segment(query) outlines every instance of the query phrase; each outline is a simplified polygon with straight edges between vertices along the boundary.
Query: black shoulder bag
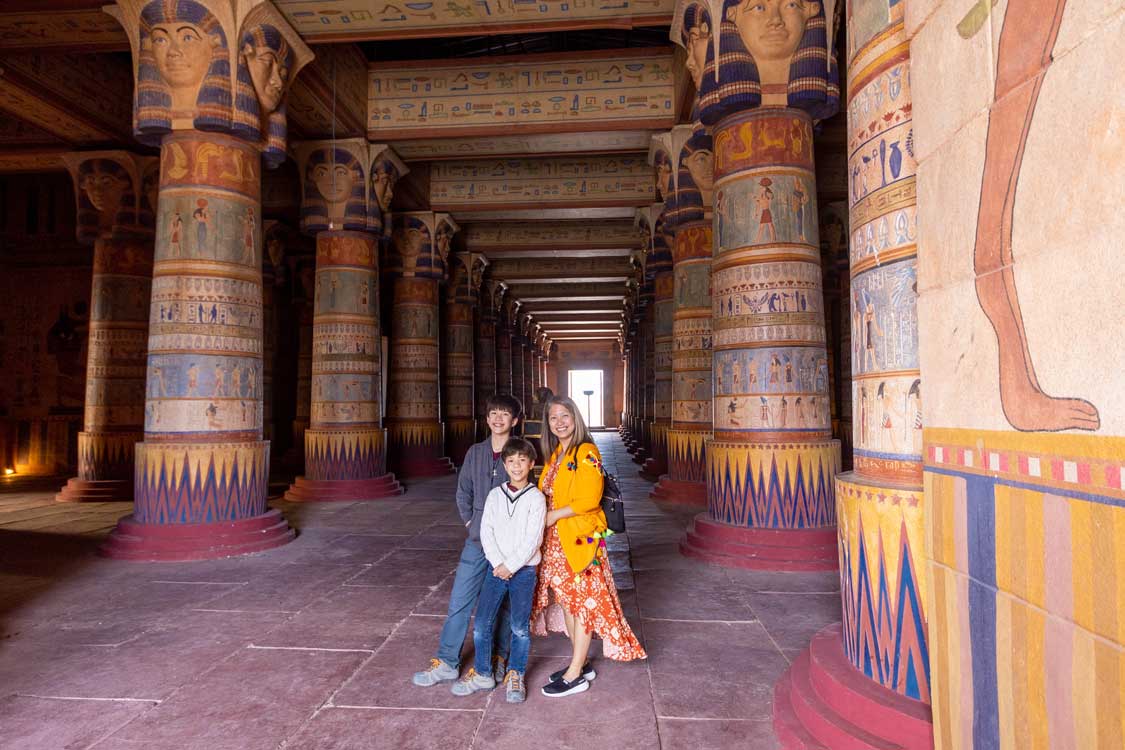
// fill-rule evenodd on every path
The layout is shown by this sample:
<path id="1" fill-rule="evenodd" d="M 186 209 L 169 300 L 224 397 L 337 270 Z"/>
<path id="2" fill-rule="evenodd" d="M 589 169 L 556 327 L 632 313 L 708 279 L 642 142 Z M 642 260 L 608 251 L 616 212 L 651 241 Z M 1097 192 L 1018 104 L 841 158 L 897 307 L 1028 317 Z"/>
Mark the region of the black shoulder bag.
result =
<path id="1" fill-rule="evenodd" d="M 615 533 L 624 533 L 626 529 L 624 507 L 616 477 L 605 470 L 603 465 L 601 469 L 604 480 L 603 495 L 600 505 L 605 516 L 608 528 Z"/>

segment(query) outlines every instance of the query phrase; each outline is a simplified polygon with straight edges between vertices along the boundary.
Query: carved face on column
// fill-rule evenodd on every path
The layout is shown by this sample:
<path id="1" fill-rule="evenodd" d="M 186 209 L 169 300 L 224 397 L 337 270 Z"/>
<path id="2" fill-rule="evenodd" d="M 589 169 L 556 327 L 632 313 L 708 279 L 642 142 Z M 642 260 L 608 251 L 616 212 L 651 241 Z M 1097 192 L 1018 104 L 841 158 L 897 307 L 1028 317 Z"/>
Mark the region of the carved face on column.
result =
<path id="1" fill-rule="evenodd" d="M 699 125 L 681 149 L 679 162 L 680 166 L 677 196 L 677 217 L 678 223 L 703 219 L 706 212 L 711 210 L 713 198 L 713 162 L 712 139 L 704 127 Z"/>
<path id="2" fill-rule="evenodd" d="M 438 255 L 443 265 L 447 264 L 449 256 L 453 234 L 453 230 L 445 224 L 437 230 L 436 241 Z"/>
<path id="3" fill-rule="evenodd" d="M 717 53 L 718 75 L 703 75 L 699 104 L 701 121 L 712 126 L 727 115 L 763 106 L 786 106 L 804 109 L 815 118 L 828 117 L 837 110 L 839 99 L 838 71 L 828 58 L 827 43 L 827 26 L 822 4 L 813 0 L 725 0 Z"/>
<path id="4" fill-rule="evenodd" d="M 367 226 L 365 187 L 361 164 L 350 151 L 342 148 L 325 147 L 312 152 L 306 160 L 302 220 L 304 231 L 311 233 L 333 229 L 365 230 Z"/>
<path id="5" fill-rule="evenodd" d="M 226 37 L 217 18 L 202 5 L 192 0 L 158 0 L 146 6 L 141 14 L 140 52 L 138 57 L 137 112 L 137 133 L 144 135 L 164 133 L 176 126 L 225 129 L 231 121 L 230 65 Z"/>
<path id="6" fill-rule="evenodd" d="M 292 56 L 289 46 L 279 31 L 273 25 L 263 24 L 248 30 L 243 34 L 240 59 L 248 74 L 263 114 L 267 115 L 275 111 L 281 104 L 289 79 Z"/>
<path id="7" fill-rule="evenodd" d="M 696 3 L 687 8 L 684 14 L 683 30 L 682 35 L 683 45 L 687 52 L 686 67 L 693 79 L 697 92 L 701 89 L 703 71 L 706 66 L 708 49 L 712 41 L 711 36 L 711 20 L 709 11 L 701 4 Z"/>
<path id="8" fill-rule="evenodd" d="M 397 224 L 393 237 L 393 243 L 403 272 L 412 275 L 419 271 L 419 262 L 424 255 L 428 256 L 430 252 L 430 239 L 429 230 L 424 221 L 414 216 L 404 216 Z"/>
<path id="9" fill-rule="evenodd" d="M 77 230 L 78 239 L 83 242 L 92 242 L 100 235 L 109 234 L 117 227 L 132 228 L 136 223 L 134 182 L 130 174 L 122 164 L 112 159 L 104 158 L 89 158 L 79 164 L 75 176 L 78 209 Z"/>
<path id="10" fill-rule="evenodd" d="M 471 279 L 472 290 L 474 293 L 479 292 L 482 286 L 483 274 L 485 270 L 485 264 L 477 258 L 473 263 Z"/>
<path id="11" fill-rule="evenodd" d="M 371 183 L 371 199 L 369 228 L 378 232 L 389 230 L 390 224 L 390 210 L 394 195 L 394 187 L 400 175 L 395 164 L 390 159 L 377 159 L 372 166 Z"/>
<path id="12" fill-rule="evenodd" d="M 660 199 L 667 201 L 671 194 L 673 169 L 671 161 L 667 154 L 662 151 L 658 151 L 654 158 L 656 173 L 656 186 Z"/>

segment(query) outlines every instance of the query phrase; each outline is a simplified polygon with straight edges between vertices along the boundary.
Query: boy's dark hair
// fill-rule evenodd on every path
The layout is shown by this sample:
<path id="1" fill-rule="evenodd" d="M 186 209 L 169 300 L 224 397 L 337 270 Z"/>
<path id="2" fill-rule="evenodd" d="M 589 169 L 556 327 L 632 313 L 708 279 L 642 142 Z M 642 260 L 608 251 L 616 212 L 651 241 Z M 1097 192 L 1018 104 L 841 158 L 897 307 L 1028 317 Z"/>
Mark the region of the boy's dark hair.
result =
<path id="1" fill-rule="evenodd" d="M 508 411 L 513 417 L 522 419 L 523 413 L 523 408 L 521 402 L 513 396 L 506 394 L 494 394 L 486 401 L 485 418 L 493 410 Z"/>
<path id="2" fill-rule="evenodd" d="M 526 457 L 534 464 L 537 459 L 537 451 L 531 443 L 523 438 L 514 437 L 508 439 L 501 452 L 501 460 L 505 462 L 508 457 L 516 455 L 522 455 Z"/>

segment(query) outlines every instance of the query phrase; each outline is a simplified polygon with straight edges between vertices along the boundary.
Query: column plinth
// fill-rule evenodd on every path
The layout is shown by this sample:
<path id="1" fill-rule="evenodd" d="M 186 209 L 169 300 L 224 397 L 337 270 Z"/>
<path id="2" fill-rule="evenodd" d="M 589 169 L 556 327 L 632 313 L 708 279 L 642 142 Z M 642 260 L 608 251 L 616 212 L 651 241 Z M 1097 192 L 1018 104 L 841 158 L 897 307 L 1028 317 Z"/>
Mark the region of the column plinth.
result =
<path id="1" fill-rule="evenodd" d="M 727 566 L 787 570 L 832 570 L 838 566 L 834 550 L 836 513 L 833 478 L 840 468 L 840 444 L 831 435 L 822 286 L 817 230 L 811 117 L 803 110 L 768 107 L 725 116 L 714 128 L 715 164 L 714 252 L 712 270 L 714 409 L 714 437 L 708 452 L 708 511 L 696 520 L 680 547 L 684 554 Z M 767 148 L 748 148 L 759 143 L 778 144 Z"/>
<path id="2" fill-rule="evenodd" d="M 287 500 L 298 502 L 353 500 L 370 500 L 399 495 L 403 491 L 393 475 L 386 473 L 386 435 L 380 424 L 380 351 L 377 258 L 378 249 L 375 236 L 365 232 L 328 231 L 317 234 L 316 275 L 312 343 L 310 425 L 304 434 L 305 472 L 285 494 Z"/>

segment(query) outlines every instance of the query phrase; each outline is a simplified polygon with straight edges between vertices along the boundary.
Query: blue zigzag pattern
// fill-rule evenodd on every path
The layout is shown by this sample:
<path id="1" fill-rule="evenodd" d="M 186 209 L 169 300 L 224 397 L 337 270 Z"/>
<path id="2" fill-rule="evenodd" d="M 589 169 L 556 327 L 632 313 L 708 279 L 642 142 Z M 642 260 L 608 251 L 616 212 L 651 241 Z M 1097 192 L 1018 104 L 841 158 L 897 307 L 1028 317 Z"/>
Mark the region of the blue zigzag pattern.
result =
<path id="1" fill-rule="evenodd" d="M 741 476 L 747 479 L 744 484 L 732 467 L 730 461 L 725 461 L 721 471 L 712 470 L 708 491 L 710 514 L 724 523 L 755 528 L 776 529 L 801 529 L 835 525 L 835 497 L 829 468 L 820 461 L 806 473 L 806 463 L 797 456 L 793 484 L 786 471 L 783 478 L 775 457 L 771 459 L 768 471 L 755 470 L 748 455 Z"/>
<path id="2" fill-rule="evenodd" d="M 138 522 L 154 524 L 195 524 L 242 520 L 263 514 L 267 508 L 268 456 L 265 476 L 259 476 L 256 467 L 251 467 L 244 480 L 236 457 L 220 476 L 213 456 L 208 463 L 207 470 L 198 474 L 192 482 L 189 457 L 185 454 L 177 482 L 171 482 L 176 465 L 162 462 L 158 473 L 150 474 L 146 465 L 137 467 L 135 486 L 134 516 Z"/>

